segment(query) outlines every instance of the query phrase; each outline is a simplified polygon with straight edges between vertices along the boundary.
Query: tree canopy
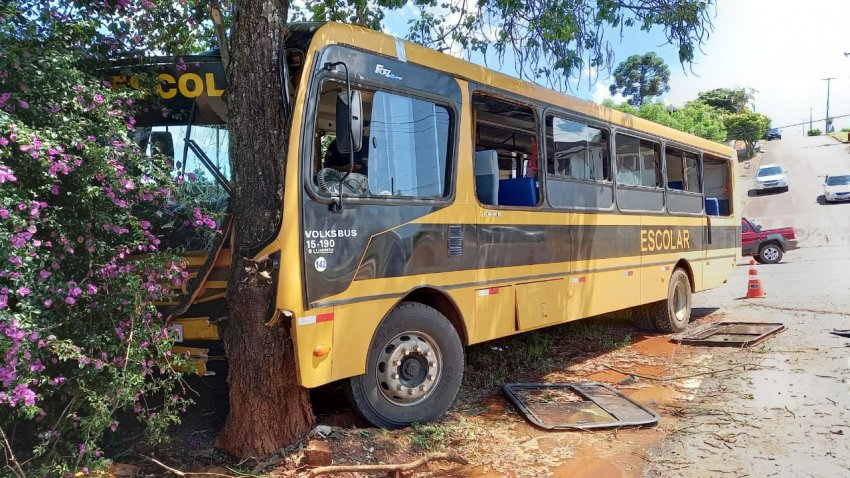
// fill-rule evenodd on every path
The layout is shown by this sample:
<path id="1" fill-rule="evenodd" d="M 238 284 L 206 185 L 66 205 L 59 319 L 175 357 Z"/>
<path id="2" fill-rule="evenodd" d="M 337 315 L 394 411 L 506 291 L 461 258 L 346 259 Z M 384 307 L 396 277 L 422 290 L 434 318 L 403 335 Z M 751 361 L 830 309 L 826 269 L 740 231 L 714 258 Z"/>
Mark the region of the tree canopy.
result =
<path id="1" fill-rule="evenodd" d="M 645 31 L 662 29 L 668 42 L 678 48 L 679 60 L 684 64 L 693 61 L 695 49 L 708 37 L 712 27 L 710 20 L 714 4 L 713 0 L 623 0 L 580 0 L 568 3 L 548 0 L 482 0 L 475 2 L 464 0 L 441 2 L 434 0 L 417 0 L 411 3 L 416 13 L 410 21 L 408 39 L 440 51 L 461 53 L 502 64 L 510 60 L 520 77 L 557 88 L 568 88 L 570 78 L 578 78 L 582 71 L 587 71 L 592 82 L 594 73 L 611 68 L 614 58 L 610 35 L 628 28 L 638 28 Z M 294 8 L 294 18 L 318 21 L 340 21 L 360 24 L 377 29 L 382 28 L 385 11 L 405 8 L 409 3 L 401 0 L 350 0 L 343 2 L 324 0 L 307 0 L 304 7 Z"/>
<path id="2" fill-rule="evenodd" d="M 632 55 L 618 65 L 613 72 L 614 81 L 609 88 L 612 95 L 620 92 L 628 98 L 629 105 L 640 106 L 646 98 L 659 96 L 669 90 L 670 70 L 663 60 L 652 51 L 643 55 Z"/>
<path id="3" fill-rule="evenodd" d="M 682 131 L 717 142 L 724 142 L 727 138 L 727 133 L 721 113 L 698 100 L 688 102 L 683 108 L 677 109 L 671 108 L 660 101 L 646 102 L 637 107 L 625 102 L 619 105 L 610 100 L 606 100 L 603 104 L 608 107 Z"/>
<path id="4" fill-rule="evenodd" d="M 739 113 L 747 110 L 749 105 L 753 100 L 753 96 L 756 91 L 751 88 L 719 88 L 707 91 L 698 93 L 698 99 L 707 105 L 732 114 Z"/>
<path id="5" fill-rule="evenodd" d="M 743 112 L 730 115 L 724 119 L 724 123 L 727 129 L 729 139 L 740 140 L 745 142 L 747 151 L 747 156 L 751 156 L 754 152 L 756 143 L 764 137 L 770 126 L 770 118 L 762 114 L 749 111 L 743 111 Z"/>

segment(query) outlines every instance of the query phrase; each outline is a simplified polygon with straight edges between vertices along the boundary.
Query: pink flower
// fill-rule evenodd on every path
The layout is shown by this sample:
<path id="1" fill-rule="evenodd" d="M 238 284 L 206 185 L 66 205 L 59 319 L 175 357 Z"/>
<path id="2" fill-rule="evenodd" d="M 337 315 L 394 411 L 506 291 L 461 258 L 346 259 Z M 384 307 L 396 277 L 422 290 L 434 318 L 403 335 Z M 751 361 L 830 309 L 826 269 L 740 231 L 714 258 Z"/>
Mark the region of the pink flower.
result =
<path id="1" fill-rule="evenodd" d="M 12 170 L 8 166 L 0 165 L 0 184 L 7 182 L 14 182 L 18 179 L 14 175 Z"/>
<path id="2" fill-rule="evenodd" d="M 74 297 L 69 296 L 65 298 L 64 301 L 66 304 L 71 305 L 75 304 L 76 301 Z"/>
<path id="3" fill-rule="evenodd" d="M 24 297 L 28 296 L 31 292 L 31 290 L 25 286 L 21 286 L 16 291 L 19 296 Z"/>
<path id="4" fill-rule="evenodd" d="M 19 107 L 23 109 L 27 109 L 29 108 L 29 104 L 27 101 L 23 100 L 19 100 Z"/>

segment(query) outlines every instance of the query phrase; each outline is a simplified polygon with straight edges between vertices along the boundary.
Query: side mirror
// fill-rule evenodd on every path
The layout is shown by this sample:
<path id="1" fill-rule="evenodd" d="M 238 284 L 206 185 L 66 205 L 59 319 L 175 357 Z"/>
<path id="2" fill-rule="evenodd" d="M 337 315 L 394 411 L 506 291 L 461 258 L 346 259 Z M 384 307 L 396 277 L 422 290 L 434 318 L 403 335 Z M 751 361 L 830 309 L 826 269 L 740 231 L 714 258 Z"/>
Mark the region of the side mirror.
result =
<path id="1" fill-rule="evenodd" d="M 362 147 L 363 130 L 362 107 L 362 100 L 360 91 L 354 90 L 351 94 L 349 101 L 345 101 L 346 94 L 344 92 L 337 95 L 336 110 L 336 143 L 338 151 L 343 154 L 360 151 Z M 349 131 L 349 123 L 351 127 Z"/>

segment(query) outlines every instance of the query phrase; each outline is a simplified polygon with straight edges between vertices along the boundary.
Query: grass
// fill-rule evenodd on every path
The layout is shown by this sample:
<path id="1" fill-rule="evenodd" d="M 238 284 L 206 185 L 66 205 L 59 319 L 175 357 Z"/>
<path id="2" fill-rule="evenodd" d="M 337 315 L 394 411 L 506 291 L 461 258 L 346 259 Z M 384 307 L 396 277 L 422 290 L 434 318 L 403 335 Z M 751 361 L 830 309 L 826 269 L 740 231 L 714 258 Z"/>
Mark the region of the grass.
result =
<path id="1" fill-rule="evenodd" d="M 520 382 L 534 379 L 571 364 L 577 355 L 589 352 L 605 352 L 628 346 L 632 339 L 632 325 L 623 323 L 624 314 L 610 314 L 606 317 L 584 320 L 524 333 L 468 347 L 464 382 L 460 395 L 462 402 L 469 403 L 491 393 L 507 382 Z"/>
<path id="2" fill-rule="evenodd" d="M 438 451 L 445 448 L 445 441 L 450 433 L 448 427 L 440 423 L 431 423 L 421 424 L 413 423 L 413 431 L 410 435 L 410 439 L 412 444 L 422 449 L 432 451 Z"/>

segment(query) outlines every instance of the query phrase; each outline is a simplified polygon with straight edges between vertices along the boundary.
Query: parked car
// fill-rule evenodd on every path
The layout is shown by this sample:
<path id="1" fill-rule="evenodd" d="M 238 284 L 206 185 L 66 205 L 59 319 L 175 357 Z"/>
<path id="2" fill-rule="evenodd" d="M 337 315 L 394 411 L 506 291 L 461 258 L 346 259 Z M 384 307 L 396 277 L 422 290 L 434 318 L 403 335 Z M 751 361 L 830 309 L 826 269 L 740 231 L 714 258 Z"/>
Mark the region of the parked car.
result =
<path id="1" fill-rule="evenodd" d="M 756 187 L 757 191 L 761 191 L 775 189 L 781 189 L 787 191 L 789 188 L 789 184 L 787 176 L 787 171 L 783 169 L 780 165 L 775 164 L 761 165 L 756 173 Z"/>
<path id="2" fill-rule="evenodd" d="M 768 141 L 773 139 L 777 139 L 781 140 L 782 139 L 781 132 L 778 128 L 770 128 L 767 133 L 766 138 Z"/>
<path id="3" fill-rule="evenodd" d="M 845 201 L 850 200 L 850 174 L 843 174 L 839 175 L 827 175 L 824 184 L 824 197 L 826 202 Z"/>
<path id="4" fill-rule="evenodd" d="M 798 243 L 795 230 L 791 227 L 771 229 L 765 229 L 757 220 L 750 218 L 742 218 L 742 256 L 752 256 L 757 261 L 764 264 L 774 264 L 780 262 L 785 252 L 798 248 Z"/>

